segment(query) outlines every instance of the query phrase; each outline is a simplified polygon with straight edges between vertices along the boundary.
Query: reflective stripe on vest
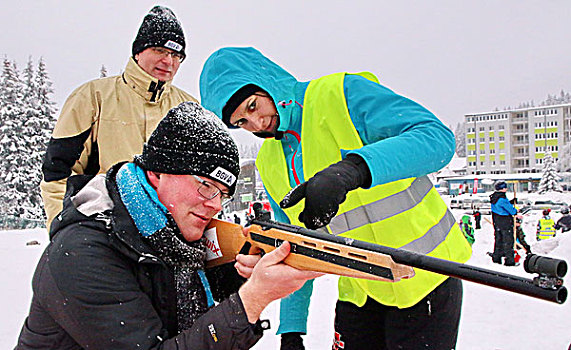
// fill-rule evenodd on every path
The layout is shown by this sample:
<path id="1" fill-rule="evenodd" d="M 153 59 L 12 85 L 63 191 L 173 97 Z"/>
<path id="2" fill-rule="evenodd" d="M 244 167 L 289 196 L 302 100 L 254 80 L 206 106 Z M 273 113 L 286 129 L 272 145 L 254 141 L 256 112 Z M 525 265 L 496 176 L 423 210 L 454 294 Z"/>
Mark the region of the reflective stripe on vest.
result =
<path id="1" fill-rule="evenodd" d="M 329 226 L 332 234 L 339 235 L 365 225 L 381 221 L 406 211 L 419 204 L 432 188 L 432 184 L 426 176 L 414 179 L 411 186 L 402 191 L 363 206 L 358 207 L 334 217 Z M 420 253 L 427 254 L 445 240 L 450 230 L 455 223 L 455 219 L 451 212 L 447 210 L 446 214 L 436 225 L 431 228 L 421 237 L 401 247 L 403 249 Z"/>
<path id="2" fill-rule="evenodd" d="M 429 230 L 426 234 L 419 238 L 400 248 L 418 253 L 427 254 L 434 250 L 437 246 L 443 242 L 452 228 L 455 224 L 455 218 L 449 209 L 438 223 Z"/>
<path id="3" fill-rule="evenodd" d="M 331 220 L 330 227 L 332 233 L 338 235 L 367 224 L 380 221 L 406 211 L 412 208 L 422 201 L 422 200 L 431 189 L 433 185 L 426 176 L 414 179 L 411 186 L 402 191 L 363 206 L 358 207 L 335 217 Z"/>

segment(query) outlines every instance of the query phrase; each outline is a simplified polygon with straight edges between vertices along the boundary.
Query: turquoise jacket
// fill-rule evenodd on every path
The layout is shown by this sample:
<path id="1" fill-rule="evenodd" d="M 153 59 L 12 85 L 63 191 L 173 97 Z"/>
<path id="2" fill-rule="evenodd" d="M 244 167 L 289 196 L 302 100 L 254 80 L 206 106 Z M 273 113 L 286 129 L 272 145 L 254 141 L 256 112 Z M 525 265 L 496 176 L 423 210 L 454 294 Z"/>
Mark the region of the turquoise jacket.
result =
<path id="1" fill-rule="evenodd" d="M 433 114 L 419 104 L 363 77 L 349 74 L 344 78 L 344 92 L 351 119 L 364 145 L 362 148 L 348 152 L 360 155 L 368 164 L 371 174 L 373 186 L 411 177 L 419 177 L 438 170 L 447 164 L 454 154 L 455 142 L 453 133 Z M 299 139 L 305 91 L 309 82 L 300 82 L 289 73 L 253 48 L 223 48 L 213 53 L 206 61 L 200 77 L 201 104 L 221 118 L 222 109 L 231 96 L 244 85 L 255 84 L 267 92 L 275 102 L 280 118 L 279 131 L 285 132 L 281 142 L 289 170 L 289 180 L 292 187 L 305 181 L 301 160 L 301 148 Z M 309 281 L 301 290 L 282 300 L 281 309 L 289 311 L 280 313 L 280 327 L 278 333 L 295 332 L 306 333 L 307 308 L 313 285 Z M 289 224 L 289 219 L 277 204 L 282 198 L 270 198 L 276 219 Z"/>

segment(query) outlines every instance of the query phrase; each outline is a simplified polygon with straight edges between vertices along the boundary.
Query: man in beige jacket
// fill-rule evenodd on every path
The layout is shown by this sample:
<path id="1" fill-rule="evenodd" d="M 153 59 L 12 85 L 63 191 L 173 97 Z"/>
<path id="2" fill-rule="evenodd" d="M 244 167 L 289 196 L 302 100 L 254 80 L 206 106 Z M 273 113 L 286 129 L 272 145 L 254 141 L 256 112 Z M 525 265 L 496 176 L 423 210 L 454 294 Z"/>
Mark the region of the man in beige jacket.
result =
<path id="1" fill-rule="evenodd" d="M 104 173 L 114 164 L 121 161 L 131 161 L 134 154 L 141 154 L 143 146 L 164 115 L 172 108 L 185 101 L 197 101 L 193 96 L 170 84 L 185 56 L 185 38 L 181 25 L 172 11 L 164 6 L 155 6 L 144 18 L 132 46 L 132 55 L 124 72 L 120 75 L 91 81 L 77 88 L 68 98 L 58 119 L 48 146 L 42 167 L 43 180 L 40 186 L 47 218 L 48 230 L 52 221 L 61 210 L 67 179 L 71 174 L 91 174 Z"/>

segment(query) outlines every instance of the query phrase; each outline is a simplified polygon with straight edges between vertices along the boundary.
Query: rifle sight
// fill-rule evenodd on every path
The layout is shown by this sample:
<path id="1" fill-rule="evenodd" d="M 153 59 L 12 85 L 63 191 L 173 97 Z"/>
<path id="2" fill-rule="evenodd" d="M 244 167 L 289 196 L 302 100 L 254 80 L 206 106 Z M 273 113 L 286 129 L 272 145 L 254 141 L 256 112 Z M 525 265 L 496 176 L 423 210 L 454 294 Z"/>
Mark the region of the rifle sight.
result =
<path id="1" fill-rule="evenodd" d="M 548 277 L 563 278 L 567 271 L 567 263 L 563 260 L 551 258 L 534 254 L 529 254 L 526 258 L 524 262 L 524 270 L 529 273 L 537 273 Z"/>

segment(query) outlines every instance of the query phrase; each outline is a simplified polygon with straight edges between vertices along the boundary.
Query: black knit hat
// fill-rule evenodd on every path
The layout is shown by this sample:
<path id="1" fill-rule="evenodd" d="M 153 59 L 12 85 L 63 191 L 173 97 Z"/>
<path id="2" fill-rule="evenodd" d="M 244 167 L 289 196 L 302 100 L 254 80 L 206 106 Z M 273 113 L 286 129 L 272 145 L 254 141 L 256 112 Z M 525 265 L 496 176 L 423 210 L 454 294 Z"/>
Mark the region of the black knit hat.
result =
<path id="1" fill-rule="evenodd" d="M 195 102 L 183 102 L 179 106 L 172 108 L 158 125 L 143 148 L 142 154 L 134 156 L 134 163 L 146 170 L 169 174 L 184 175 L 200 175 L 227 185 L 231 196 L 235 191 L 236 183 L 240 170 L 238 149 L 233 139 L 226 128 L 216 116 Z"/>
<path id="2" fill-rule="evenodd" d="M 185 39 L 182 27 L 172 10 L 163 6 L 154 6 L 144 18 L 132 46 L 132 56 L 135 57 L 135 55 L 150 47 L 164 47 L 180 53 L 186 56 L 185 51 Z"/>
<path id="3" fill-rule="evenodd" d="M 507 183 L 505 182 L 506 181 L 500 180 L 496 182 L 494 186 L 497 191 L 507 188 Z"/>

